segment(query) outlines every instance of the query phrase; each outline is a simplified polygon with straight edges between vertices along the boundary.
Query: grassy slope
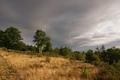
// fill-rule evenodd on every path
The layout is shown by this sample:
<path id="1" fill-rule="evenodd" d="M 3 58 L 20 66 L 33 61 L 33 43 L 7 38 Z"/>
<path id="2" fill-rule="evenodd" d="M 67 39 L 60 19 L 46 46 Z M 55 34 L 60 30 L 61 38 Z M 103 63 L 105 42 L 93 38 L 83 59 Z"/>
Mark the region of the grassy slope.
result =
<path id="1" fill-rule="evenodd" d="M 8 80 L 85 80 L 80 76 L 82 75 L 83 67 L 87 66 L 90 70 L 90 76 L 88 80 L 92 80 L 92 77 L 98 72 L 96 68 L 92 65 L 86 63 L 82 63 L 77 61 L 70 61 L 70 60 L 59 57 L 49 57 L 49 58 L 44 56 L 40 57 L 28 55 L 20 54 L 13 52 L 9 52 L 1 50 L 0 51 L 0 76 L 3 76 L 10 79 L 5 79 Z M 1 80 L 3 79 L 0 77 Z M 5 67 L 2 67 L 3 66 Z"/>

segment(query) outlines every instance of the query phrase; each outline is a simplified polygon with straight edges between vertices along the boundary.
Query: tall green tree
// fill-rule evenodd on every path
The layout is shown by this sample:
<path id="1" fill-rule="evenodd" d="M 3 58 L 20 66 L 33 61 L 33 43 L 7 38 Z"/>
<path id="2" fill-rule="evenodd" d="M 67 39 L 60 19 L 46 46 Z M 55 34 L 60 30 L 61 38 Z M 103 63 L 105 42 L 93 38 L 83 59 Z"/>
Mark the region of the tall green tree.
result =
<path id="1" fill-rule="evenodd" d="M 19 33 L 21 33 L 18 29 L 13 27 L 11 27 L 7 28 L 4 32 L 4 38 L 5 44 L 4 44 L 6 48 L 13 49 L 15 49 L 17 44 L 22 40 L 21 34 Z"/>
<path id="2" fill-rule="evenodd" d="M 46 34 L 45 32 L 41 30 L 37 30 L 35 33 L 33 42 L 34 42 L 37 48 L 38 52 L 42 52 L 41 53 L 45 50 L 50 48 L 51 47 L 51 43 L 50 39 Z"/>

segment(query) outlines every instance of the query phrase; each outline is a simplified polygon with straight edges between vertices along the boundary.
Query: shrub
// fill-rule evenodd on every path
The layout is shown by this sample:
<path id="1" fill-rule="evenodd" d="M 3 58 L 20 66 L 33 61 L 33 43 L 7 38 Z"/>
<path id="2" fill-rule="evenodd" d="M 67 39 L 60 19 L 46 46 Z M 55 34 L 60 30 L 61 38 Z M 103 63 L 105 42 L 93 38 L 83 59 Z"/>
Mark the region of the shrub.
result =
<path id="1" fill-rule="evenodd" d="M 120 64 L 119 66 L 120 63 L 118 63 L 113 65 L 103 64 L 99 67 L 100 71 L 97 77 L 98 79 L 103 80 L 120 80 L 120 75 L 119 77 L 120 73 Z M 116 66 L 115 67 L 115 65 L 116 65 Z"/>
<path id="2" fill-rule="evenodd" d="M 95 64 L 99 64 L 100 60 L 99 56 L 92 51 L 93 50 L 88 50 L 86 53 L 86 62 L 91 63 L 97 65 Z"/>
<path id="3" fill-rule="evenodd" d="M 85 78 L 89 78 L 90 74 L 90 70 L 86 67 L 83 68 L 82 77 Z"/>
<path id="4" fill-rule="evenodd" d="M 59 55 L 66 56 L 68 56 L 71 52 L 72 54 L 72 50 L 70 48 L 66 47 L 62 47 L 61 49 L 60 47 L 59 53 Z"/>
<path id="5" fill-rule="evenodd" d="M 84 61 L 85 59 L 85 54 L 81 53 L 77 51 L 76 51 L 72 53 L 71 52 L 70 57 L 71 59 Z"/>

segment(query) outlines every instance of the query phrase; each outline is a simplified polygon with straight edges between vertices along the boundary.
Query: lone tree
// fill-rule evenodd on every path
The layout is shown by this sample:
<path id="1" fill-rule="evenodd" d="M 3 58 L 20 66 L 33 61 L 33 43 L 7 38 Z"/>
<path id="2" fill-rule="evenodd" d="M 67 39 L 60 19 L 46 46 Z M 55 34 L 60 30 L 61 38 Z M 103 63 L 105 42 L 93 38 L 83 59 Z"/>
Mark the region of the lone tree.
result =
<path id="1" fill-rule="evenodd" d="M 50 39 L 46 34 L 45 32 L 41 30 L 37 30 L 35 33 L 33 42 L 34 42 L 37 48 L 38 52 L 42 52 L 41 53 L 45 50 L 50 51 L 47 49 L 51 49 L 51 44 Z"/>

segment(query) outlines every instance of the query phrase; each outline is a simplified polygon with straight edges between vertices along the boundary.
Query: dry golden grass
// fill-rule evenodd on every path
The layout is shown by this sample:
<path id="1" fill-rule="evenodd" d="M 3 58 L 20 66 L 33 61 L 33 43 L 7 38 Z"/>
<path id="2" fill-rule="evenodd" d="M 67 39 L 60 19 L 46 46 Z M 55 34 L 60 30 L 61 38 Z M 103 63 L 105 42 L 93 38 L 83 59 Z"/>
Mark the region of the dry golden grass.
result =
<path id="1" fill-rule="evenodd" d="M 92 80 L 92 76 L 93 78 L 97 72 L 97 68 L 96 68 L 92 65 L 86 63 L 82 63 L 77 61 L 70 61 L 70 60 L 59 57 L 47 57 L 45 56 L 39 57 L 28 55 L 20 54 L 13 52 L 9 52 L 1 50 L 0 51 L 0 56 L 5 59 L 7 63 L 6 63 L 9 68 L 10 67 L 15 70 L 14 74 L 15 74 L 17 75 L 12 75 L 15 77 L 10 80 L 91 80 Z M 90 75 L 88 79 L 85 79 L 81 77 L 82 73 L 83 66 L 84 68 L 85 66 L 89 68 L 90 70 Z M 0 63 L 0 66 L 4 65 L 5 63 L 4 61 L 4 63 Z M 3 70 L 7 72 L 6 69 L 3 68 Z M 9 80 L 11 79 L 7 79 L 5 80 Z M 2 73 L 1 70 L 0 73 Z M 17 79 L 16 78 L 17 76 Z"/>

